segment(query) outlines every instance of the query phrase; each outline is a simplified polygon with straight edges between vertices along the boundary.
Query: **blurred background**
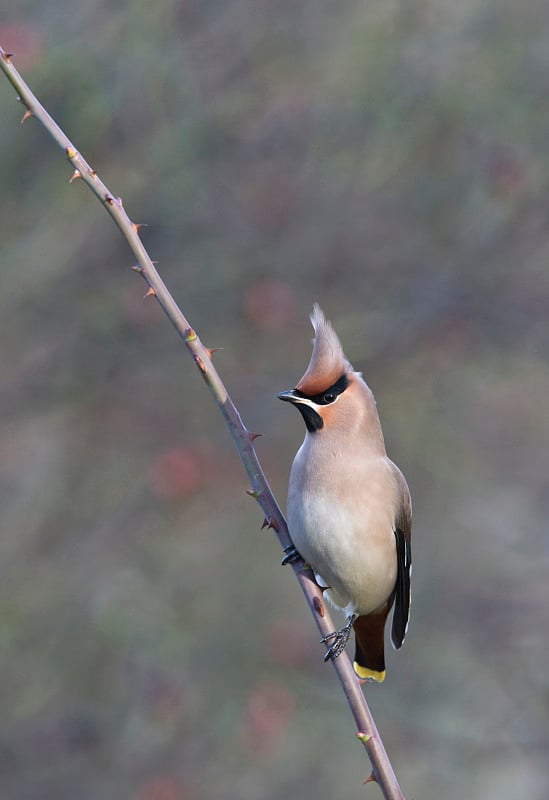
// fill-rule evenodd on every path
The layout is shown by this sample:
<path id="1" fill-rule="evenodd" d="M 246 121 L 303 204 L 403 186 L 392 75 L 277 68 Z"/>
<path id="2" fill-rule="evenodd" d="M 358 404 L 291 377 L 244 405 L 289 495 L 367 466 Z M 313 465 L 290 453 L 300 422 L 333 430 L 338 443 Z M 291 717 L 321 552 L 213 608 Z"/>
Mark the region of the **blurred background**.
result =
<path id="1" fill-rule="evenodd" d="M 203 0 L 48 2 L 22 0 L 0 14 L 0 41 L 39 97 L 137 222 L 163 277 L 206 345 L 222 347 L 215 361 L 249 428 L 264 434 L 256 446 L 276 494 L 284 505 L 289 465 L 305 431 L 299 414 L 276 400 L 276 392 L 295 386 L 310 357 L 312 303 L 319 300 L 377 397 L 389 453 L 407 475 L 414 501 L 414 577 L 412 623 L 403 651 L 389 651 L 386 683 L 365 690 L 407 798 L 547 798 L 549 733 L 547 496 L 549 492 L 549 5 L 543 0 L 331 1 Z M 376 785 L 361 786 L 370 767 L 291 570 L 281 568 L 279 547 L 272 533 L 260 532 L 261 510 L 245 493 L 248 483 L 216 407 L 180 341 L 131 268 L 132 255 L 106 213 L 81 182 L 68 183 L 72 169 L 35 120 L 19 125 L 23 110 L 3 76 L 0 82 L 0 514 L 0 788 L 6 800 L 126 798 L 133 800 L 378 798 Z"/>

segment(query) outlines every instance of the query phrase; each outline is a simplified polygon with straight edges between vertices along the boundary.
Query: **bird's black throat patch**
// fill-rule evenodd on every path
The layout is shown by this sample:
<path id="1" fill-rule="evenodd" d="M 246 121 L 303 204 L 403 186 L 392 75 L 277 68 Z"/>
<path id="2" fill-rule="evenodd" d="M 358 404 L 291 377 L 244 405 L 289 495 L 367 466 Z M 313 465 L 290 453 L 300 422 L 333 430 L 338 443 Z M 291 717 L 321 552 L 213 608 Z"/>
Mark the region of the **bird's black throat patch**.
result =
<path id="1" fill-rule="evenodd" d="M 307 430 L 312 433 L 321 429 L 324 424 L 322 417 L 312 408 L 308 405 L 300 403 L 295 403 L 296 406 L 300 412 L 304 420 Z"/>

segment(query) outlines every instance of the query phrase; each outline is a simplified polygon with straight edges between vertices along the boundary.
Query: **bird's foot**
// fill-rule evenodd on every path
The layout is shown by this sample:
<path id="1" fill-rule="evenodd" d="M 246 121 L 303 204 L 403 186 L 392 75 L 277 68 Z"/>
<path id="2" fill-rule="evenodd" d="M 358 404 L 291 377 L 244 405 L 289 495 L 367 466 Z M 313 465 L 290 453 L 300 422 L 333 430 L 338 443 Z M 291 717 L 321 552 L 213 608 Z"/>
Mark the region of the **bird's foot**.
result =
<path id="1" fill-rule="evenodd" d="M 332 632 L 321 639 L 321 643 L 328 644 L 333 638 L 333 642 L 328 648 L 324 657 L 324 661 L 333 660 L 342 654 L 348 641 L 353 624 L 357 616 L 354 615 L 349 617 L 347 625 L 343 628 L 337 631 Z"/>
<path id="2" fill-rule="evenodd" d="M 283 566 L 288 564 L 292 564 L 301 559 L 301 555 L 297 550 L 294 545 L 289 545 L 284 548 L 285 555 L 281 562 L 282 567 Z"/>

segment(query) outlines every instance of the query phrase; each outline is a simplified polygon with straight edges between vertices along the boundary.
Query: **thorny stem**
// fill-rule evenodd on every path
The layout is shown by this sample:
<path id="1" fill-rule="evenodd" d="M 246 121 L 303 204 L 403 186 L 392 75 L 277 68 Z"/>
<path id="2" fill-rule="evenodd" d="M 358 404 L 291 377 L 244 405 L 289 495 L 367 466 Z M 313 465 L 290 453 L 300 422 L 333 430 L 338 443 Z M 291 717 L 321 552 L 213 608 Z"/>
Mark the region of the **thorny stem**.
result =
<path id="1" fill-rule="evenodd" d="M 291 540 L 285 519 L 273 495 L 253 447 L 254 435 L 247 430 L 218 373 L 212 363 L 210 350 L 204 346 L 171 295 L 160 276 L 139 237 L 139 225 L 132 222 L 124 210 L 121 198 L 112 193 L 44 108 L 13 65 L 9 54 L 0 47 L 0 67 L 15 90 L 25 110 L 22 122 L 34 116 L 64 152 L 74 171 L 71 181 L 80 177 L 101 202 L 114 220 L 128 244 L 136 260 L 134 270 L 140 274 L 149 286 L 149 293 L 154 295 L 194 359 L 224 418 L 251 483 L 249 494 L 257 500 L 266 518 L 267 525 L 275 530 L 282 548 L 291 547 Z M 358 680 L 347 655 L 344 653 L 332 661 L 358 728 L 357 737 L 364 745 L 372 764 L 372 774 L 369 779 L 377 781 L 386 800 L 405 800 Z M 331 633 L 335 628 L 310 570 L 299 558 L 292 566 L 322 637 Z"/>

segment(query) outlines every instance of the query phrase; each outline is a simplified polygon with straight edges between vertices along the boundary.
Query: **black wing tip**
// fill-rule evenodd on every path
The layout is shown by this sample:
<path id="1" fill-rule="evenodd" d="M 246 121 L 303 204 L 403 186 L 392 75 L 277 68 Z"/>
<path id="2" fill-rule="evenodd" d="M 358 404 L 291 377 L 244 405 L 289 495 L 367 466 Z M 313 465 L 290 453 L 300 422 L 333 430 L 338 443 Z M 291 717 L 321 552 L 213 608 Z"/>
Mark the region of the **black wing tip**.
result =
<path id="1" fill-rule="evenodd" d="M 411 569 L 411 555 L 409 543 L 401 529 L 397 528 L 395 532 L 397 559 L 397 579 L 395 589 L 395 599 L 391 633 L 391 641 L 394 649 L 399 650 L 404 642 L 408 628 L 411 599 L 410 583 Z"/>
<path id="2" fill-rule="evenodd" d="M 391 641 L 392 645 L 395 650 L 400 650 L 405 640 L 407 632 L 408 626 L 407 622 L 405 626 L 403 631 L 399 623 L 398 628 L 395 622 L 395 617 L 393 617 L 393 623 L 391 633 Z"/>

